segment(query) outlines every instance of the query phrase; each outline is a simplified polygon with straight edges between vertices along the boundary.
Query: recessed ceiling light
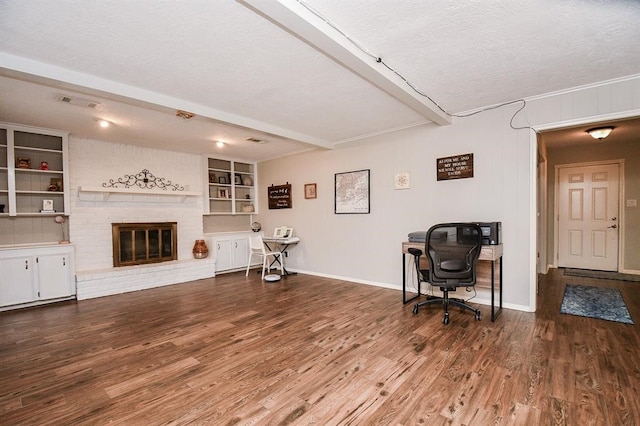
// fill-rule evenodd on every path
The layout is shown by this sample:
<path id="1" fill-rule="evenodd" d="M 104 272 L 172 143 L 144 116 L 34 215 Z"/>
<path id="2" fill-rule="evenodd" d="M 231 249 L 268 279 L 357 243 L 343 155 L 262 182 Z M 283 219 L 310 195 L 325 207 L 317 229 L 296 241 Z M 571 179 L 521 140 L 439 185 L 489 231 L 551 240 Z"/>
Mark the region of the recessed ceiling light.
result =
<path id="1" fill-rule="evenodd" d="M 225 143 L 222 141 L 218 141 L 220 140 L 216 141 L 215 142 L 217 147 L 220 148 L 224 147 Z"/>
<path id="2" fill-rule="evenodd" d="M 100 127 L 105 128 L 109 127 L 111 123 L 105 120 L 98 120 Z"/>

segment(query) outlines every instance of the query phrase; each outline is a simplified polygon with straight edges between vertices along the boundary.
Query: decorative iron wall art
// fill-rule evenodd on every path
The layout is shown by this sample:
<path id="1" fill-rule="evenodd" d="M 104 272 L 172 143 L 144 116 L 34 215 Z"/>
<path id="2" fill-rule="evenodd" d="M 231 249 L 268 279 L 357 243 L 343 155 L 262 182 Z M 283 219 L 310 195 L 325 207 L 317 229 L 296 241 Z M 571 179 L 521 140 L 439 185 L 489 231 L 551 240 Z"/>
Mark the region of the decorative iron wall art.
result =
<path id="1" fill-rule="evenodd" d="M 153 189 L 158 188 L 164 190 L 170 189 L 173 191 L 184 191 L 184 187 L 178 184 L 174 184 L 170 181 L 162 177 L 157 177 L 148 170 L 144 169 L 136 174 L 122 176 L 116 180 L 112 179 L 102 184 L 103 187 L 108 188 L 119 188 L 121 186 L 125 188 L 129 188 L 136 186 L 142 189 Z"/>

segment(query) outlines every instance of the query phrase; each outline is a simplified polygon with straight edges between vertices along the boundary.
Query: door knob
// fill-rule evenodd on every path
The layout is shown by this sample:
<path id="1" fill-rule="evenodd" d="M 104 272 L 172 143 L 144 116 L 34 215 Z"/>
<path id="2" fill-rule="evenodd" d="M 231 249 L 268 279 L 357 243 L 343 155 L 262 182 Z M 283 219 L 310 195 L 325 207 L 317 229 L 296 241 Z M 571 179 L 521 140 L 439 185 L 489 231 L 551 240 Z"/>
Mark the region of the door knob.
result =
<path id="1" fill-rule="evenodd" d="M 607 227 L 610 228 L 616 229 L 617 227 L 617 226 L 615 223 L 614 225 Z"/>

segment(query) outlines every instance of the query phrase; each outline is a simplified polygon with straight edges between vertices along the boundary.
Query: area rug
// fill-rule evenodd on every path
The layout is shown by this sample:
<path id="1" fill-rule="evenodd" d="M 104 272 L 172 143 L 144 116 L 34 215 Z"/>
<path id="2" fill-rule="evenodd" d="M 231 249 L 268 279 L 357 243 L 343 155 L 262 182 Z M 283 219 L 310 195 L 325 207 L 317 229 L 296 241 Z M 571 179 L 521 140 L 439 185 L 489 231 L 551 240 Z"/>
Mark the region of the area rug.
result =
<path id="1" fill-rule="evenodd" d="M 614 272 L 591 270 L 584 269 L 564 268 L 564 275 L 568 276 L 572 276 L 592 278 L 596 278 L 616 280 L 627 281 L 640 282 L 640 275 L 629 274 Z"/>
<path id="2" fill-rule="evenodd" d="M 629 324 L 634 324 L 619 290 L 614 288 L 604 288 L 589 286 L 567 284 L 565 290 L 564 296 L 560 311 L 560 313 L 594 318 Z"/>

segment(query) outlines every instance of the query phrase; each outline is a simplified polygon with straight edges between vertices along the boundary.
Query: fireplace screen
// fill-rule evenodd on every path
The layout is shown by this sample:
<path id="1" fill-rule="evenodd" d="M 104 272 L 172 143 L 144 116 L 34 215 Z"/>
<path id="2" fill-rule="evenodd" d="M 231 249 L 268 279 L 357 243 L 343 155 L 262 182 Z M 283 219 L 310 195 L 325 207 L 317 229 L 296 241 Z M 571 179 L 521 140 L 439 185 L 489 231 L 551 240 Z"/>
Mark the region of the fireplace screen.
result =
<path id="1" fill-rule="evenodd" d="M 114 267 L 163 262 L 177 259 L 177 222 L 166 222 L 164 223 L 126 223 L 112 224 L 113 242 L 113 259 Z"/>

